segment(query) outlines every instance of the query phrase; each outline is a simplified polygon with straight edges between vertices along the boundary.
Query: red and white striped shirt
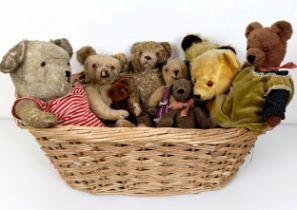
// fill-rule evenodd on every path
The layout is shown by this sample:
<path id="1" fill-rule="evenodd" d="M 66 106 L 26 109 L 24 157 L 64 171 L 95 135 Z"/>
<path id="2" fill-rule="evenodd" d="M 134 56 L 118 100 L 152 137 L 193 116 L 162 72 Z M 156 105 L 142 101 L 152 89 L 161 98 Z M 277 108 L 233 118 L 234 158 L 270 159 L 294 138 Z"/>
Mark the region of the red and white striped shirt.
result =
<path id="1" fill-rule="evenodd" d="M 69 94 L 65 96 L 51 100 L 52 101 L 45 102 L 37 98 L 29 97 L 23 97 L 15 101 L 12 111 L 12 114 L 17 118 L 21 120 L 15 113 L 15 107 L 18 102 L 23 99 L 29 99 L 35 102 L 39 106 L 41 110 L 56 115 L 58 119 L 58 123 L 64 125 L 75 125 L 82 126 L 101 127 L 105 126 L 101 120 L 90 110 L 89 105 L 88 99 L 84 87 L 81 85 L 76 85 Z"/>

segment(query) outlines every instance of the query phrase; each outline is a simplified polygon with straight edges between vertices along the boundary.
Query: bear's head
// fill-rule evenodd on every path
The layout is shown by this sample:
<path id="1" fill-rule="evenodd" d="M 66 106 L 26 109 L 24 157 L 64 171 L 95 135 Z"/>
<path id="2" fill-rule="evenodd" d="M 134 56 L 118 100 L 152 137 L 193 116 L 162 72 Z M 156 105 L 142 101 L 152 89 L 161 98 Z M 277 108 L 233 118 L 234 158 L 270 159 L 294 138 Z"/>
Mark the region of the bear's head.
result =
<path id="1" fill-rule="evenodd" d="M 121 71 L 123 71 L 125 66 L 127 66 L 128 61 L 125 55 L 121 53 L 114 56 L 105 55 L 101 55 L 96 53 L 95 49 L 90 46 L 86 46 L 81 48 L 81 49 L 77 51 L 77 59 L 84 67 L 85 74 L 86 78 L 86 83 L 95 83 L 100 85 L 104 85 L 112 83 L 118 79 Z"/>
<path id="2" fill-rule="evenodd" d="M 188 70 L 186 64 L 182 61 L 178 59 L 171 59 L 163 66 L 162 71 L 162 75 L 166 85 L 170 86 L 172 85 L 174 81 L 181 79 L 187 79 L 188 77 Z"/>
<path id="3" fill-rule="evenodd" d="M 191 34 L 184 37 L 182 43 L 182 47 L 185 52 L 185 57 L 189 64 L 189 68 L 192 80 L 194 84 L 193 92 L 194 98 L 198 101 L 204 101 L 209 100 L 223 93 L 228 90 L 230 86 L 233 79 L 240 69 L 240 64 L 235 51 L 231 46 L 219 46 L 213 43 L 203 39 L 196 35 Z"/>
<path id="4" fill-rule="evenodd" d="M 19 43 L 11 49 L 9 51 L 3 58 L 0 64 L 0 72 L 9 73 L 14 83 L 17 92 L 21 97 L 28 96 L 38 98 L 47 101 L 67 94 L 71 88 L 71 74 L 70 61 L 73 51 L 68 39 L 59 39 L 57 40 L 53 40 L 49 42 L 25 40 Z"/>
<path id="5" fill-rule="evenodd" d="M 111 98 L 113 102 L 119 102 L 125 100 L 129 98 L 132 92 L 128 79 L 121 79 L 117 81 L 109 88 L 108 93 L 109 98 Z"/>
<path id="6" fill-rule="evenodd" d="M 250 23 L 247 27 L 245 33 L 247 40 L 247 61 L 251 64 L 257 67 L 276 67 L 280 65 L 283 60 L 286 53 L 287 42 L 290 38 L 293 32 L 291 24 L 285 21 L 279 21 L 275 23 L 270 27 L 263 27 L 260 23 L 256 22 Z"/>
<path id="7" fill-rule="evenodd" d="M 172 93 L 176 101 L 181 102 L 185 102 L 189 100 L 192 96 L 192 84 L 190 80 L 185 79 L 181 79 L 173 82 L 172 89 Z"/>
<path id="8" fill-rule="evenodd" d="M 133 71 L 137 72 L 141 72 L 145 70 L 150 69 L 156 68 L 161 66 L 164 65 L 171 55 L 171 45 L 167 42 L 166 42 L 144 41 L 146 42 L 138 42 L 134 44 L 133 45 L 131 49 L 131 62 L 133 69 Z"/>

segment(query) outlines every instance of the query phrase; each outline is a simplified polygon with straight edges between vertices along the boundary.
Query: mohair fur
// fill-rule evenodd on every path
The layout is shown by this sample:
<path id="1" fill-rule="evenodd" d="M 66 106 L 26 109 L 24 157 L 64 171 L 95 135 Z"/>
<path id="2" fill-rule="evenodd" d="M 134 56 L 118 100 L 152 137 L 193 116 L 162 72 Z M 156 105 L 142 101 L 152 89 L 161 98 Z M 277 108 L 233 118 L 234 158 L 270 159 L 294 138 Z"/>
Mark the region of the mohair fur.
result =
<path id="1" fill-rule="evenodd" d="M 116 124 L 119 126 L 125 125 L 126 121 L 124 119 L 128 117 L 129 113 L 125 110 L 119 109 L 121 110 L 112 109 L 111 107 L 112 101 L 110 97 L 108 97 L 108 91 L 113 83 L 119 79 L 120 72 L 123 71 L 124 66 L 127 66 L 127 57 L 123 54 L 118 54 L 114 56 L 104 55 L 97 54 L 95 49 L 90 46 L 86 46 L 77 51 L 77 59 L 84 67 L 85 74 L 86 78 L 86 90 L 89 100 L 92 111 L 101 119 L 108 121 L 116 121 Z M 137 106 L 137 104 L 134 105 Z M 140 112 L 140 110 L 137 111 Z"/>
<path id="2" fill-rule="evenodd" d="M 40 99 L 46 102 L 65 95 L 69 92 L 72 86 L 70 75 L 71 77 L 70 59 L 73 53 L 71 45 L 67 39 L 59 39 L 49 41 L 51 42 L 23 40 L 7 52 L 0 64 L 0 71 L 6 73 L 10 74 L 16 90 L 20 97 L 31 97 Z M 57 117 L 53 114 L 41 111 L 37 104 L 31 100 L 23 99 L 16 104 L 15 110 L 15 114 L 22 119 L 25 124 L 35 127 L 51 127 L 57 124 Z"/>
<path id="3" fill-rule="evenodd" d="M 183 48 L 185 52 L 185 57 L 189 64 L 189 68 L 192 80 L 194 84 L 193 92 L 195 99 L 205 101 L 212 99 L 228 90 L 231 84 L 231 82 L 240 69 L 240 64 L 238 59 L 233 48 L 228 46 L 223 46 L 219 47 L 218 45 L 208 41 L 200 38 L 194 35 L 188 35 L 183 39 L 182 44 Z"/>
<path id="4" fill-rule="evenodd" d="M 131 62 L 134 87 L 137 93 L 141 107 L 143 111 L 141 115 L 137 118 L 139 126 L 153 126 L 152 118 L 155 116 L 151 116 L 148 105 L 148 100 L 153 91 L 159 87 L 164 84 L 161 73 L 161 68 L 167 61 L 171 55 L 171 45 L 167 42 L 162 42 L 146 41 L 144 42 L 138 42 L 133 45 L 131 49 Z"/>
<path id="5" fill-rule="evenodd" d="M 216 126 L 215 122 L 210 118 L 208 116 L 206 112 L 202 108 L 198 107 L 191 107 L 187 116 L 181 116 L 181 110 L 176 110 L 170 109 L 157 123 L 157 127 L 166 127 L 189 128 L 197 128 L 195 127 L 204 128 L 211 128 Z M 192 91 L 193 87 L 191 81 L 184 79 L 174 81 L 171 91 L 174 98 L 177 102 L 187 102 L 192 96 Z"/>
<path id="6" fill-rule="evenodd" d="M 186 65 L 182 60 L 178 59 L 169 59 L 166 65 L 163 66 L 162 71 L 162 77 L 165 84 L 159 87 L 153 92 L 149 98 L 148 102 L 148 106 L 152 108 L 154 107 L 158 107 L 159 104 L 162 99 L 165 87 L 171 87 L 174 81 L 178 80 L 179 79 L 188 79 L 188 70 Z"/>
<path id="7" fill-rule="evenodd" d="M 232 82 L 232 90 L 227 94 L 221 95 L 215 99 L 213 104 L 210 105 L 210 113 L 216 120 L 221 127 L 244 127 L 252 130 L 261 131 L 265 130 L 268 126 L 273 127 L 279 124 L 281 120 L 285 118 L 285 108 L 292 98 L 294 93 L 294 86 L 292 78 L 287 73 L 287 71 L 277 71 L 285 55 L 286 51 L 287 42 L 290 38 L 293 32 L 291 24 L 285 21 L 278 21 L 270 27 L 263 27 L 259 22 L 254 22 L 248 25 L 245 32 L 247 40 L 247 59 L 249 63 L 241 70 Z M 276 67 L 276 70 L 264 70 L 268 67 Z"/>
<path id="8" fill-rule="evenodd" d="M 136 124 L 136 115 L 140 115 L 137 112 L 138 107 L 135 107 L 136 102 L 136 98 L 134 96 L 133 98 L 133 93 L 131 88 L 130 81 L 127 79 L 121 79 L 112 84 L 112 85 L 108 91 L 108 96 L 112 99 L 112 103 L 111 107 L 115 109 L 120 109 L 125 110 L 129 112 L 129 117 L 125 119 L 127 119 L 131 123 L 130 127 L 134 127 Z"/>

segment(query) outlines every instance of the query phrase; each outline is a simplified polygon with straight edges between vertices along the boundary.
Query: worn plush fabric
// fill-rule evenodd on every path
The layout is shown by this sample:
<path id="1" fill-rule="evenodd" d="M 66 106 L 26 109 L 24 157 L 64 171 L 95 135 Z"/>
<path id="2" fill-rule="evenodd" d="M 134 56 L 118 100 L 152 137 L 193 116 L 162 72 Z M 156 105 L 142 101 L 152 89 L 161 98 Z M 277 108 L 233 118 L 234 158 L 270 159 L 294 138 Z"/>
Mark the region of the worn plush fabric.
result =
<path id="1" fill-rule="evenodd" d="M 98 117 L 90 111 L 89 106 L 88 99 L 85 91 L 83 85 L 76 85 L 69 94 L 65 96 L 51 100 L 47 102 L 37 98 L 31 97 L 24 97 L 19 99 L 15 102 L 12 111 L 12 113 L 17 119 L 18 117 L 15 112 L 15 107 L 17 103 L 21 100 L 25 99 L 29 99 L 35 102 L 40 108 L 43 111 L 51 113 L 57 116 L 59 124 L 66 125 L 75 125 L 84 126 L 99 127 L 103 127 L 104 125 Z"/>
<path id="2" fill-rule="evenodd" d="M 264 73 L 255 71 L 252 66 L 248 66 L 242 70 L 241 70 L 233 81 L 231 90 L 228 94 L 224 94 L 217 97 L 210 108 L 210 113 L 215 119 L 220 126 L 225 128 L 232 127 L 244 127 L 253 130 L 261 131 L 265 129 L 267 125 L 264 114 L 264 109 L 267 108 L 267 96 L 277 90 L 278 94 L 283 90 L 284 94 L 287 90 L 289 94 L 288 102 L 291 100 L 294 92 L 294 86 L 291 77 L 281 72 L 272 72 Z M 280 105 L 273 102 L 268 107 L 268 112 L 277 109 L 276 112 L 284 112 L 285 107 L 277 107 L 282 105 Z M 282 106 L 288 105 L 286 103 Z"/>

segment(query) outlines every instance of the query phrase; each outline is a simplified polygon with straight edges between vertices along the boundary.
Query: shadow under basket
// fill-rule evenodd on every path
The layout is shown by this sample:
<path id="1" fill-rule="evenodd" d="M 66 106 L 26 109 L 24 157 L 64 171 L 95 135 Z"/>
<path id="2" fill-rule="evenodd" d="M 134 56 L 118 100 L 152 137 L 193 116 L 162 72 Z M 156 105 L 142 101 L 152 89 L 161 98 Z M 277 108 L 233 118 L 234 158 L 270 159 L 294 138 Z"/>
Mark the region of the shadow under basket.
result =
<path id="1" fill-rule="evenodd" d="M 72 126 L 60 126 L 53 128 L 40 129 L 22 126 L 30 131 L 36 138 L 41 147 L 67 184 L 76 189 L 96 194 L 152 195 L 168 195 L 190 193 L 197 193 L 221 188 L 233 178 L 249 152 L 254 145 L 256 139 L 259 134 L 242 128 L 222 129 L 205 129 L 153 128 L 99 128 Z"/>

